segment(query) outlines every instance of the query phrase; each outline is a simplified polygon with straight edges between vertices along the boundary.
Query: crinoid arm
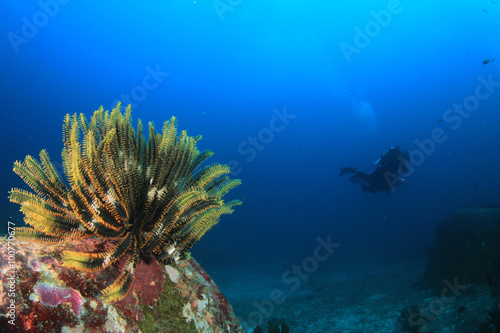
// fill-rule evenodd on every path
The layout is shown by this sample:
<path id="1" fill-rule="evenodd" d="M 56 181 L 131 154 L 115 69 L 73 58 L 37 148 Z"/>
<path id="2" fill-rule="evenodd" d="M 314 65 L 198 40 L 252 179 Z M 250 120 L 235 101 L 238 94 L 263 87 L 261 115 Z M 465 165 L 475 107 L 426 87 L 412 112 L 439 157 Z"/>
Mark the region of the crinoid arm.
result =
<path id="1" fill-rule="evenodd" d="M 104 289 L 102 293 L 102 297 L 107 300 L 113 301 L 122 299 L 128 293 L 135 278 L 135 272 L 140 260 L 139 249 L 135 240 L 131 251 L 126 261 L 122 271 L 120 275 L 111 285 Z"/>
<path id="2" fill-rule="evenodd" d="M 73 251 L 64 251 L 63 258 L 64 264 L 65 266 L 84 270 L 90 270 L 90 271 L 102 269 L 107 267 L 119 260 L 123 255 L 133 247 L 137 245 L 136 241 L 132 239 L 132 235 L 130 234 L 126 237 L 125 237 L 109 250 L 101 252 L 92 252 L 92 253 Z"/>
<path id="3" fill-rule="evenodd" d="M 104 299 L 113 301 L 122 299 L 130 289 L 134 279 L 135 270 L 142 258 L 155 257 L 159 262 L 170 263 L 184 258 L 187 251 L 212 227 L 218 222 L 221 215 L 233 213 L 233 207 L 242 203 L 237 200 L 224 203 L 223 196 L 241 183 L 228 177 L 230 169 L 227 165 L 214 164 L 202 167 L 203 163 L 214 154 L 210 151 L 199 151 L 196 145 L 202 136 L 190 137 L 186 131 L 177 131 L 177 120 L 174 116 L 164 124 L 161 134 L 156 132 L 153 122 L 148 124 L 148 139 L 144 135 L 143 123 L 139 120 L 135 130 L 132 124 L 130 104 L 122 114 L 120 102 L 111 112 L 99 108 L 89 120 L 82 114 L 66 115 L 64 119 L 62 162 L 65 180 L 58 173 L 45 150 L 40 153 L 40 161 L 28 155 L 25 160 L 14 164 L 14 170 L 34 192 L 13 188 L 10 193 L 10 201 L 20 204 L 26 223 L 33 228 L 17 228 L 17 236 L 35 241 L 68 242 L 78 239 L 90 238 L 107 245 L 105 251 L 90 252 L 80 251 L 65 251 L 62 256 L 64 265 L 79 270 L 98 271 L 117 264 L 121 270 L 119 276 L 100 292 Z"/>
<path id="4" fill-rule="evenodd" d="M 16 229 L 16 237 L 26 240 L 32 240 L 40 242 L 61 242 L 61 238 L 48 235 L 40 231 L 38 231 L 32 228 L 24 227 L 19 227 L 17 228 Z"/>

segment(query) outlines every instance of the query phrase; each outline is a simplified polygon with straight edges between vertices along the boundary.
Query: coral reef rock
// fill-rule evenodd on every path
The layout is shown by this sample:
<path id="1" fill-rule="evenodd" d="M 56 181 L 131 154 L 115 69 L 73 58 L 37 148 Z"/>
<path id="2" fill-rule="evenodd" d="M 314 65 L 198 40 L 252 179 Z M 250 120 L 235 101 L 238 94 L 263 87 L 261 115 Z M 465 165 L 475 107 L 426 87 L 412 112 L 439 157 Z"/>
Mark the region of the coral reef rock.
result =
<path id="1" fill-rule="evenodd" d="M 126 298 L 116 302 L 106 302 L 98 295 L 100 290 L 119 274 L 119 267 L 113 266 L 101 271 L 91 272 L 84 272 L 62 266 L 61 252 L 65 250 L 74 250 L 97 251 L 105 245 L 91 238 L 75 241 L 70 244 L 53 245 L 20 241 L 12 237 L 0 239 L 0 332 L 184 332 L 245 332 L 238 321 L 225 297 L 201 266 L 193 258 L 162 266 L 153 257 L 142 260 L 136 271 L 136 278 Z"/>
<path id="2" fill-rule="evenodd" d="M 492 287 L 500 285 L 500 208 L 492 207 L 462 209 L 455 212 L 453 216 L 438 225 L 436 229 L 436 246 L 428 252 L 429 262 L 425 273 L 420 282 L 421 286 L 425 288 L 431 287 L 439 291 L 446 287 L 449 282 L 457 281 L 459 285 L 481 284 L 487 282 Z"/>

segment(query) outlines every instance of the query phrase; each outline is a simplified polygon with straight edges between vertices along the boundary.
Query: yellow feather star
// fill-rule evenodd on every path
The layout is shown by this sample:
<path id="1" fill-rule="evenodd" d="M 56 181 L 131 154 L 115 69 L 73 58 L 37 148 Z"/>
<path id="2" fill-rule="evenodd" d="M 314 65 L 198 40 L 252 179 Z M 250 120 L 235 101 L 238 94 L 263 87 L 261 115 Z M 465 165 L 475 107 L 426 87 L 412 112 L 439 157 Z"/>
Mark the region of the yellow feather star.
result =
<path id="1" fill-rule="evenodd" d="M 201 164 L 212 155 L 211 151 L 197 151 L 196 143 L 201 137 L 189 137 L 184 130 L 178 135 L 176 117 L 164 123 L 162 134 L 156 132 L 153 123 L 149 123 L 149 139 L 144 138 L 142 122 L 138 121 L 136 133 L 132 125 L 130 104 L 122 114 L 119 102 L 112 111 L 96 110 L 89 122 L 84 115 L 66 115 L 63 128 L 63 167 L 67 182 L 63 180 L 50 160 L 46 151 L 42 149 L 39 161 L 28 155 L 23 162 L 15 162 L 14 170 L 32 189 L 35 193 L 13 188 L 10 193 L 10 201 L 20 204 L 26 221 L 32 228 L 23 227 L 16 230 L 16 236 L 36 241 L 61 242 L 90 237 L 114 244 L 108 251 L 95 253 L 68 251 L 63 252 L 63 261 L 66 266 L 82 270 L 99 270 L 112 265 L 122 258 L 126 260 L 121 273 L 101 294 L 106 300 L 120 300 L 127 294 L 134 280 L 134 272 L 142 257 L 152 255 L 161 263 L 168 264 L 185 257 L 188 250 L 213 226 L 217 223 L 221 215 L 232 213 L 234 206 L 241 204 L 237 199 L 226 203 L 221 199 L 227 192 L 240 184 L 240 180 L 231 180 L 227 175 L 230 171 L 229 166 L 216 164 L 200 168 Z"/>

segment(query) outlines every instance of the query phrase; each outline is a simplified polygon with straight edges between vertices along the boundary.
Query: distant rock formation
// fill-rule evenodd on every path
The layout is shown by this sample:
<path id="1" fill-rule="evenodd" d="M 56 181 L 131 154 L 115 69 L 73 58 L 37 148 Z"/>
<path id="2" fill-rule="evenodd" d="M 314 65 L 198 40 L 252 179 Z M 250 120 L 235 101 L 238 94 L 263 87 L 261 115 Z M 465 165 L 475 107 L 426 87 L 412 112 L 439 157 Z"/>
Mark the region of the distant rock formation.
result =
<path id="1" fill-rule="evenodd" d="M 459 285 L 480 284 L 488 283 L 494 289 L 500 288 L 500 208 L 494 207 L 484 207 L 458 210 L 448 219 L 437 226 L 436 231 L 436 246 L 428 252 L 429 262 L 425 273 L 420 282 L 421 287 L 431 287 L 440 290 L 446 287 L 446 280 L 453 284 L 455 279 Z"/>

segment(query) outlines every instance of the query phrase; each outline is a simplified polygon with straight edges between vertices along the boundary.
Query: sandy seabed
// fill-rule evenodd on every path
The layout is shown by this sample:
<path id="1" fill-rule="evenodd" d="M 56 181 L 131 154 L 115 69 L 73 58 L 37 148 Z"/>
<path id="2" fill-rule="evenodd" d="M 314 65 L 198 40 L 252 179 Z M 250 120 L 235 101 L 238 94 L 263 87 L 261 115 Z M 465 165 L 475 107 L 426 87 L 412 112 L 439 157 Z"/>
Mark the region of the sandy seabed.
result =
<path id="1" fill-rule="evenodd" d="M 341 333 L 404 332 L 397 320 L 403 309 L 413 304 L 421 306 L 422 332 L 446 332 L 469 333 L 475 332 L 487 316 L 495 301 L 488 286 L 465 286 L 451 278 L 447 283 L 443 283 L 443 291 L 417 289 L 417 284 L 425 269 L 426 262 L 419 262 L 371 267 L 365 267 L 361 270 L 340 272 L 330 276 L 313 277 L 302 283 L 297 289 L 292 291 L 289 285 L 284 284 L 279 273 L 266 275 L 242 271 L 220 271 L 213 276 L 227 297 L 240 321 L 249 333 L 253 332 L 256 322 L 265 327 L 268 320 L 284 322 L 290 327 L 290 332 L 319 333 Z"/>

